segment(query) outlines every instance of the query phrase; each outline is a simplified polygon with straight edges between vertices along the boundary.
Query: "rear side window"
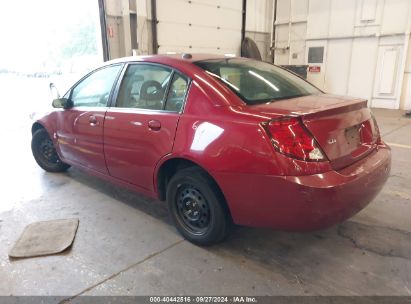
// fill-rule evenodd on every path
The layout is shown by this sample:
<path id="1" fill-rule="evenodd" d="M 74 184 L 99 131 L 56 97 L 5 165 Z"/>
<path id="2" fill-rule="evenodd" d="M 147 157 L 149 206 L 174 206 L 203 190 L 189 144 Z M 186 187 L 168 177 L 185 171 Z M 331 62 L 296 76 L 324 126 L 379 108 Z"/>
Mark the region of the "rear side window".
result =
<path id="1" fill-rule="evenodd" d="M 185 97 L 187 93 L 188 85 L 188 78 L 178 73 L 174 73 L 172 81 L 168 95 L 165 107 L 165 110 L 170 111 L 180 112 L 184 103 Z"/>
<path id="2" fill-rule="evenodd" d="M 158 110 L 162 110 L 165 103 L 166 94 L 172 73 L 172 70 L 166 67 L 148 64 L 133 64 L 128 67 L 121 84 L 117 100 L 116 106 L 124 108 L 134 108 Z"/>
<path id="3" fill-rule="evenodd" d="M 220 80 L 239 96 L 244 102 L 250 105 L 263 103 L 283 99 L 291 98 L 321 93 L 318 89 L 299 77 L 285 70 L 270 64 L 259 61 L 236 58 L 229 58 L 227 59 L 222 59 L 208 60 L 195 62 L 195 64 L 205 70 L 206 72 Z"/>

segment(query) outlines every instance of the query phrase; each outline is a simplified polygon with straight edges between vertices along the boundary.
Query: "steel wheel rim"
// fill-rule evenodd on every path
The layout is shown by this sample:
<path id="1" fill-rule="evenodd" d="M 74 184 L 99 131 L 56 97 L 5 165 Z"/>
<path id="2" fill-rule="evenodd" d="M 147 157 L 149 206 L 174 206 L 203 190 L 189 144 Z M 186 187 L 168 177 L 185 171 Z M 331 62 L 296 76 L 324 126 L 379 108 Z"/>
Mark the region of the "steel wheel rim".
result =
<path id="1" fill-rule="evenodd" d="M 209 204 L 204 196 L 198 189 L 191 185 L 184 184 L 179 187 L 176 198 L 176 206 L 178 218 L 185 228 L 187 230 L 194 234 L 199 235 L 205 234 L 208 229 L 210 225 L 211 220 L 211 216 Z"/>
<path id="2" fill-rule="evenodd" d="M 46 162 L 55 164 L 59 163 L 59 159 L 57 153 L 51 140 L 49 139 L 46 139 L 42 140 L 39 146 L 41 156 L 43 157 Z"/>

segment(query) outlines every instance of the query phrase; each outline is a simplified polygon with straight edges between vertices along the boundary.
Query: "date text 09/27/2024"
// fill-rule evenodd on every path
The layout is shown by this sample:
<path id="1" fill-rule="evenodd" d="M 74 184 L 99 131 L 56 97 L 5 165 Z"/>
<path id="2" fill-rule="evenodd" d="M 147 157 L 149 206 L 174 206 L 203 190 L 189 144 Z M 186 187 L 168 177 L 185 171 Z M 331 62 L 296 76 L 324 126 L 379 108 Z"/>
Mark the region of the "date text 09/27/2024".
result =
<path id="1" fill-rule="evenodd" d="M 256 303 L 258 302 L 255 297 L 241 296 L 233 296 L 229 297 L 225 296 L 194 296 L 196 297 L 188 296 L 161 296 L 155 297 L 156 296 L 148 298 L 150 303 Z"/>

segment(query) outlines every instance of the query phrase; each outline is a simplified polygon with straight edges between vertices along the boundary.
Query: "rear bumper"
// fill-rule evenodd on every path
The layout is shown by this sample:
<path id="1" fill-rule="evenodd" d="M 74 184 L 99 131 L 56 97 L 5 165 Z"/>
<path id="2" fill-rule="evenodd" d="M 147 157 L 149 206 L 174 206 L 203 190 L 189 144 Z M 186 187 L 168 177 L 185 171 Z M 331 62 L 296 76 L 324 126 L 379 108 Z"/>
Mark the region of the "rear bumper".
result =
<path id="1" fill-rule="evenodd" d="M 213 174 L 221 187 L 228 203 L 234 222 L 241 225 L 260 227 L 269 227 L 277 229 L 293 231 L 307 231 L 321 229 L 343 221 L 352 216 L 365 207 L 379 193 L 390 174 L 391 162 L 391 153 L 388 146 L 381 145 L 378 149 L 365 158 L 342 170 L 307 176 L 276 176 L 241 174 L 214 172 Z"/>

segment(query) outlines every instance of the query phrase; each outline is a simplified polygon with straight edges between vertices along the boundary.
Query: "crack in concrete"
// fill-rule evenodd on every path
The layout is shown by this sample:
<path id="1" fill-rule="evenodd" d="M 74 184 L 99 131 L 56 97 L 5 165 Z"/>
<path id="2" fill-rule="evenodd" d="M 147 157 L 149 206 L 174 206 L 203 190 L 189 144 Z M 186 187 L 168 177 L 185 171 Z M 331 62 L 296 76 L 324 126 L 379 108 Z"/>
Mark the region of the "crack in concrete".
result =
<path id="1" fill-rule="evenodd" d="M 337 233 L 340 237 L 348 239 L 356 248 L 376 254 L 383 257 L 391 257 L 402 258 L 407 260 L 411 260 L 411 233 L 409 232 L 397 229 L 385 227 L 371 226 L 359 223 L 350 222 L 348 223 L 342 224 L 337 228 Z"/>
<path id="2" fill-rule="evenodd" d="M 78 297 L 91 290 L 98 286 L 103 284 L 108 281 L 114 278 L 136 266 L 145 262 L 154 257 L 159 255 L 168 250 L 180 244 L 186 240 L 184 239 L 180 239 L 182 240 L 177 241 L 166 247 L 149 255 L 143 259 L 117 272 L 113 274 L 99 282 L 87 288 L 73 296 L 66 298 L 59 302 L 59 304 L 65 304 L 69 303 L 77 297 Z"/>

